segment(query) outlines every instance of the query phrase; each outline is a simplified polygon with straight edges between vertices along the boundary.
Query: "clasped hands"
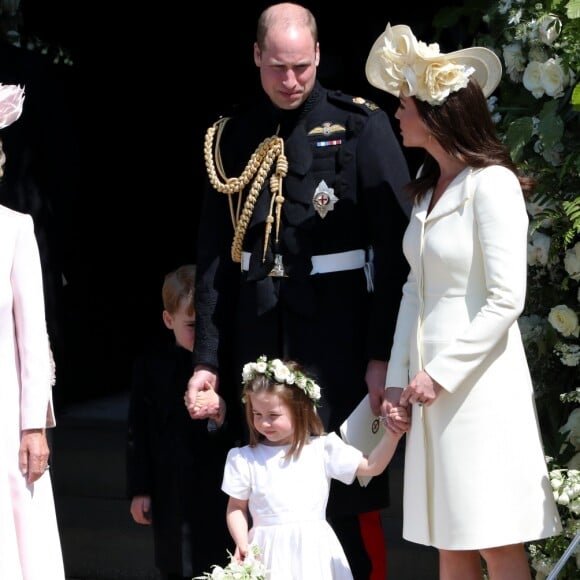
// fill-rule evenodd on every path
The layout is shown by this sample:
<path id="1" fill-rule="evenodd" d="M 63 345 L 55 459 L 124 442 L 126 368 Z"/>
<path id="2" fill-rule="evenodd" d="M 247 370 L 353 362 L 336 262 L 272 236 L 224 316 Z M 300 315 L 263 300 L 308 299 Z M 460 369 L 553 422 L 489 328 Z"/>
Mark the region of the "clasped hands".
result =
<path id="1" fill-rule="evenodd" d="M 432 405 L 442 390 L 442 386 L 424 371 L 420 371 L 404 389 L 400 388 L 388 387 L 386 390 L 383 402 L 381 406 L 381 416 L 385 417 L 384 422 L 385 426 L 394 433 L 400 433 L 408 429 L 409 426 L 407 422 L 401 420 L 393 410 L 400 406 L 407 409 L 411 416 L 410 409 L 413 404 L 423 405 L 428 406 Z"/>
<path id="2" fill-rule="evenodd" d="M 216 392 L 217 384 L 217 375 L 209 370 L 203 369 L 195 371 L 188 383 L 188 387 L 184 396 L 184 403 L 192 419 L 212 419 L 217 422 L 218 427 L 222 425 L 225 418 L 226 405 L 224 399 Z"/>

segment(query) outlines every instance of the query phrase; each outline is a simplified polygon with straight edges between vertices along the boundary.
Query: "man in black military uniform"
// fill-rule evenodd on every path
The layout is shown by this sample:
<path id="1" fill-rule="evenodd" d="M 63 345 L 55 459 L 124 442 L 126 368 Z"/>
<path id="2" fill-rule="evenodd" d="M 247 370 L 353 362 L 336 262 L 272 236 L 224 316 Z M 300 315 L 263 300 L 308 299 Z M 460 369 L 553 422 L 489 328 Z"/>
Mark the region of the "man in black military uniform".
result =
<path id="1" fill-rule="evenodd" d="M 335 431 L 368 391 L 376 415 L 383 397 L 386 365 L 407 267 L 400 248 L 407 221 L 401 187 L 410 180 L 407 165 L 387 115 L 371 102 L 323 88 L 316 79 L 319 54 L 316 23 L 311 13 L 300 5 L 284 3 L 268 8 L 259 19 L 254 54 L 265 95 L 255 105 L 229 118 L 221 118 L 207 131 L 204 152 L 209 181 L 200 218 L 197 264 L 195 370 L 185 398 L 191 418 L 203 418 L 210 410 L 194 401 L 197 390 L 217 387 L 225 398 L 239 398 L 242 365 L 263 355 L 297 360 L 315 375 L 323 391 L 319 412 L 327 430 Z M 364 488 L 333 481 L 327 515 L 344 548 L 356 579 L 370 578 L 371 567 L 357 515 L 371 512 L 379 523 L 378 511 L 390 502 L 386 472 Z M 385 566 L 384 562 L 372 562 L 375 570 Z"/>

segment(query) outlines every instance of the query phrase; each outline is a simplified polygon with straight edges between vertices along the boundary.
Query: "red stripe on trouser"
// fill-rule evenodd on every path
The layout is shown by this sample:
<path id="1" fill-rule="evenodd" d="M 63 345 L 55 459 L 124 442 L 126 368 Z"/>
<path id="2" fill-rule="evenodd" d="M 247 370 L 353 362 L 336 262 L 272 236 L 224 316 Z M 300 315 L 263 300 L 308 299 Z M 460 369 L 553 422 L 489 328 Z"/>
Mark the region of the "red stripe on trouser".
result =
<path id="1" fill-rule="evenodd" d="M 369 580 L 385 580 L 387 577 L 387 555 L 384 535 L 379 511 L 372 511 L 370 512 L 362 513 L 358 515 L 362 538 L 367 552 L 372 563 L 372 571 Z"/>

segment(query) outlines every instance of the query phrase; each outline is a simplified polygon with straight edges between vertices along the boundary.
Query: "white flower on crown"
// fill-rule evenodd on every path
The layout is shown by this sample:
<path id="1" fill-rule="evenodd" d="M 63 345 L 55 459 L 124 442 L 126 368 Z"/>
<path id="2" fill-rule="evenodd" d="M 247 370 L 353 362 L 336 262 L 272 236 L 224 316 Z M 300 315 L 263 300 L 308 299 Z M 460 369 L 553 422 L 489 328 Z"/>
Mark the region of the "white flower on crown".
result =
<path id="1" fill-rule="evenodd" d="M 319 385 L 300 371 L 290 369 L 284 362 L 279 359 L 268 360 L 266 356 L 263 355 L 258 358 L 256 362 L 250 362 L 245 364 L 242 371 L 242 382 L 245 385 L 252 381 L 257 375 L 263 375 L 276 382 L 281 384 L 294 385 L 300 388 L 315 404 L 321 397 L 321 393 Z"/>

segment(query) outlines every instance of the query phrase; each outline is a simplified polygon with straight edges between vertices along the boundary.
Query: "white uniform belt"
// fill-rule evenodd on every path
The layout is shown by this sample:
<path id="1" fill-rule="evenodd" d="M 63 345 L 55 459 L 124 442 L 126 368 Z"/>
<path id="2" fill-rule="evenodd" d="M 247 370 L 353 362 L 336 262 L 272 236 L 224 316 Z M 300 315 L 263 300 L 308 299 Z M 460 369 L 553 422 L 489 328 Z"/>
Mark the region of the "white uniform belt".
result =
<path id="1" fill-rule="evenodd" d="M 355 250 L 323 255 L 316 255 L 311 257 L 312 265 L 311 275 L 359 269 L 365 266 L 366 255 L 363 249 Z M 251 254 L 248 252 L 242 252 L 241 259 L 241 269 L 248 272 L 249 268 Z"/>

